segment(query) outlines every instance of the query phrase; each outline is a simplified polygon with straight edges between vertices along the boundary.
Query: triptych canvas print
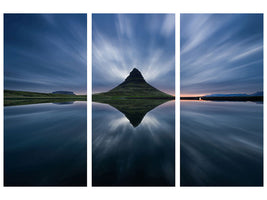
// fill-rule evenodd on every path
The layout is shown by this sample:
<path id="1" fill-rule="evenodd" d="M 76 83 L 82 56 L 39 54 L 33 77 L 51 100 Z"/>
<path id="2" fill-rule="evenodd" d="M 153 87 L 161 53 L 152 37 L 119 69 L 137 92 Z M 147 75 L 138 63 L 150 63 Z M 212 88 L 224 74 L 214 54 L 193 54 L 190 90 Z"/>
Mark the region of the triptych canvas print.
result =
<path id="1" fill-rule="evenodd" d="M 180 14 L 180 21 L 175 20 L 175 14 L 92 14 L 92 27 L 87 27 L 87 14 L 4 14 L 4 186 L 263 186 L 263 14 Z M 175 72 L 178 68 L 180 72 L 180 88 L 180 95 L 175 90 Z M 175 51 L 175 40 L 180 40 L 179 53 Z M 87 50 L 91 56 L 91 63 L 87 63 Z M 88 166 L 87 154 L 91 154 L 91 162 Z M 175 38 L 175 31 L 180 31 L 180 38 Z M 87 78 L 87 71 L 90 67 L 92 75 Z M 87 89 L 87 80 L 92 83 L 92 87 Z M 91 150 L 87 152 L 87 144 L 91 143 Z M 91 173 L 92 180 L 88 180 L 87 172 Z M 88 31 L 92 33 L 92 38 L 87 38 Z M 87 113 L 87 103 L 90 108 L 91 113 Z M 88 39 L 91 43 L 91 47 L 86 44 Z M 86 129 L 91 122 L 91 129 Z M 178 161 L 176 151 L 180 154 Z M 180 143 L 175 142 L 178 137 Z"/>

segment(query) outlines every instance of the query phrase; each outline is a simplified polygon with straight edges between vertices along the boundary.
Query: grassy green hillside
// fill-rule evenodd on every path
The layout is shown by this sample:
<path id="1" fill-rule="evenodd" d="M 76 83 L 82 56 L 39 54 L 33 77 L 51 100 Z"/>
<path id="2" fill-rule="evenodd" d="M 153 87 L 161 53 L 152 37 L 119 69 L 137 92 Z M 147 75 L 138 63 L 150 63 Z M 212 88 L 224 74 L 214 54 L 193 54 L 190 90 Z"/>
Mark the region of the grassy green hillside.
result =
<path id="1" fill-rule="evenodd" d="M 140 71 L 135 68 L 130 72 L 130 73 L 128 77 L 121 84 L 109 91 L 104 93 L 93 94 L 92 98 L 94 102 L 95 101 L 101 101 L 102 99 L 109 100 L 130 99 L 174 99 L 175 97 L 165 93 L 155 88 L 146 82 L 143 77 Z"/>
<path id="2" fill-rule="evenodd" d="M 23 105 L 29 104 L 46 103 L 55 103 L 75 101 L 86 101 L 87 99 L 87 95 L 71 95 L 61 94 L 41 93 L 34 92 L 18 91 L 8 90 L 4 90 L 4 106 Z"/>
<path id="3" fill-rule="evenodd" d="M 105 99 L 109 100 L 122 99 L 174 99 L 174 97 L 172 96 L 162 92 L 147 84 L 141 84 L 129 83 L 129 84 L 116 87 L 108 92 L 104 93 L 93 94 L 92 99 L 93 97 L 93 101 L 98 100 Z"/>
<path id="4" fill-rule="evenodd" d="M 115 96 L 119 96 L 119 95 L 127 97 L 138 98 L 152 98 L 156 97 L 161 98 L 171 98 L 172 96 L 165 93 L 153 87 L 147 83 L 146 82 L 140 83 L 130 82 L 126 84 L 122 84 L 113 89 L 108 92 L 109 95 Z"/>

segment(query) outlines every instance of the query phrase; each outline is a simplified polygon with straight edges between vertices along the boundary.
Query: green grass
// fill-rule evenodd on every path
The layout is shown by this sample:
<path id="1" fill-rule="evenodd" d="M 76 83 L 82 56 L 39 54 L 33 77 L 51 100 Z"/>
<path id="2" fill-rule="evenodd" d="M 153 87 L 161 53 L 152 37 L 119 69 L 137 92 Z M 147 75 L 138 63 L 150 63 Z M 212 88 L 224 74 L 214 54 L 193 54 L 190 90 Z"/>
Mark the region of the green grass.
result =
<path id="1" fill-rule="evenodd" d="M 87 95 L 72 95 L 62 94 L 42 93 L 32 92 L 22 91 L 4 90 L 4 106 L 23 105 L 29 104 L 46 103 L 58 103 L 62 102 L 81 101 L 86 101 L 87 99 Z"/>
<path id="2" fill-rule="evenodd" d="M 138 80 L 135 77 L 133 82 L 127 78 L 127 80 L 113 89 L 107 92 L 95 94 L 92 95 L 92 101 L 96 102 L 108 104 L 115 108 L 124 114 L 131 124 L 135 127 L 139 125 L 146 114 L 148 112 L 161 104 L 173 99 L 175 99 L 175 97 L 165 93 L 155 88 L 147 83 L 144 79 Z"/>
<path id="3" fill-rule="evenodd" d="M 120 85 L 109 91 L 104 93 L 99 93 L 95 94 L 94 93 L 92 97 L 93 101 L 110 100 L 114 100 L 133 99 L 175 99 L 175 97 L 171 95 L 165 93 L 157 89 L 146 83 L 141 83 L 143 84 L 137 83 L 129 83 L 124 85 Z"/>

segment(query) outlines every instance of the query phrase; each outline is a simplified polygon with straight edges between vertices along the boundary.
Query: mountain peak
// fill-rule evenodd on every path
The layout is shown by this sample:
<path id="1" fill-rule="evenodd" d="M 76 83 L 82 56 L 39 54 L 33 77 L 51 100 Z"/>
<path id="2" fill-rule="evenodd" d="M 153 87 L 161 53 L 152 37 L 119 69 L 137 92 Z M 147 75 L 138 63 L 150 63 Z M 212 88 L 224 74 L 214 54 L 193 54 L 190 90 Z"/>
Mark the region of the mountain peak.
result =
<path id="1" fill-rule="evenodd" d="M 130 73 L 123 83 L 136 82 L 145 82 L 145 81 L 140 71 L 136 68 L 134 68 Z"/>
<path id="2" fill-rule="evenodd" d="M 134 68 L 130 73 L 128 77 L 126 78 L 131 77 L 139 77 L 143 78 L 143 77 L 140 71 L 136 68 Z"/>
<path id="3" fill-rule="evenodd" d="M 63 94 L 72 95 L 76 95 L 71 91 L 55 91 L 51 93 L 54 94 Z"/>
<path id="4" fill-rule="evenodd" d="M 137 68 L 132 68 L 134 69 L 130 72 L 140 72 Z"/>
<path id="5" fill-rule="evenodd" d="M 106 92 L 93 95 L 95 101 L 98 100 L 98 101 L 116 99 L 174 99 L 174 97 L 159 90 L 155 88 L 145 81 L 145 80 L 141 73 L 137 68 L 133 68 L 132 70 L 125 80 L 120 84 L 116 87 Z"/>

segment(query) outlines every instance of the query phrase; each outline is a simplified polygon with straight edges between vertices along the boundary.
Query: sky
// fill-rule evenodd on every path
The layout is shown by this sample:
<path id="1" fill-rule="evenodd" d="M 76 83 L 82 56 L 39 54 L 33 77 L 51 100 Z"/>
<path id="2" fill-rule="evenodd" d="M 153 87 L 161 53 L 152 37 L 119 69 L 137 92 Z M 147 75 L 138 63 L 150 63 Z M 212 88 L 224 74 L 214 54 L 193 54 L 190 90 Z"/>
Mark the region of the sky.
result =
<path id="1" fill-rule="evenodd" d="M 137 68 L 142 74 L 147 82 L 153 86 L 163 91 L 174 95 L 175 91 L 175 14 L 92 14 L 92 89 L 93 93 L 108 91 L 124 81 L 133 68 Z"/>
<path id="2" fill-rule="evenodd" d="M 86 94 L 87 80 L 87 18 L 86 14 L 4 14 L 4 89 L 25 91 L 42 92 L 48 93 L 59 90 L 67 91 L 71 91 L 77 94 Z"/>
<path id="3" fill-rule="evenodd" d="M 210 94 L 228 94 L 245 93 L 250 94 L 263 90 L 263 14 L 181 14 L 180 19 L 180 84 L 182 96 Z"/>

